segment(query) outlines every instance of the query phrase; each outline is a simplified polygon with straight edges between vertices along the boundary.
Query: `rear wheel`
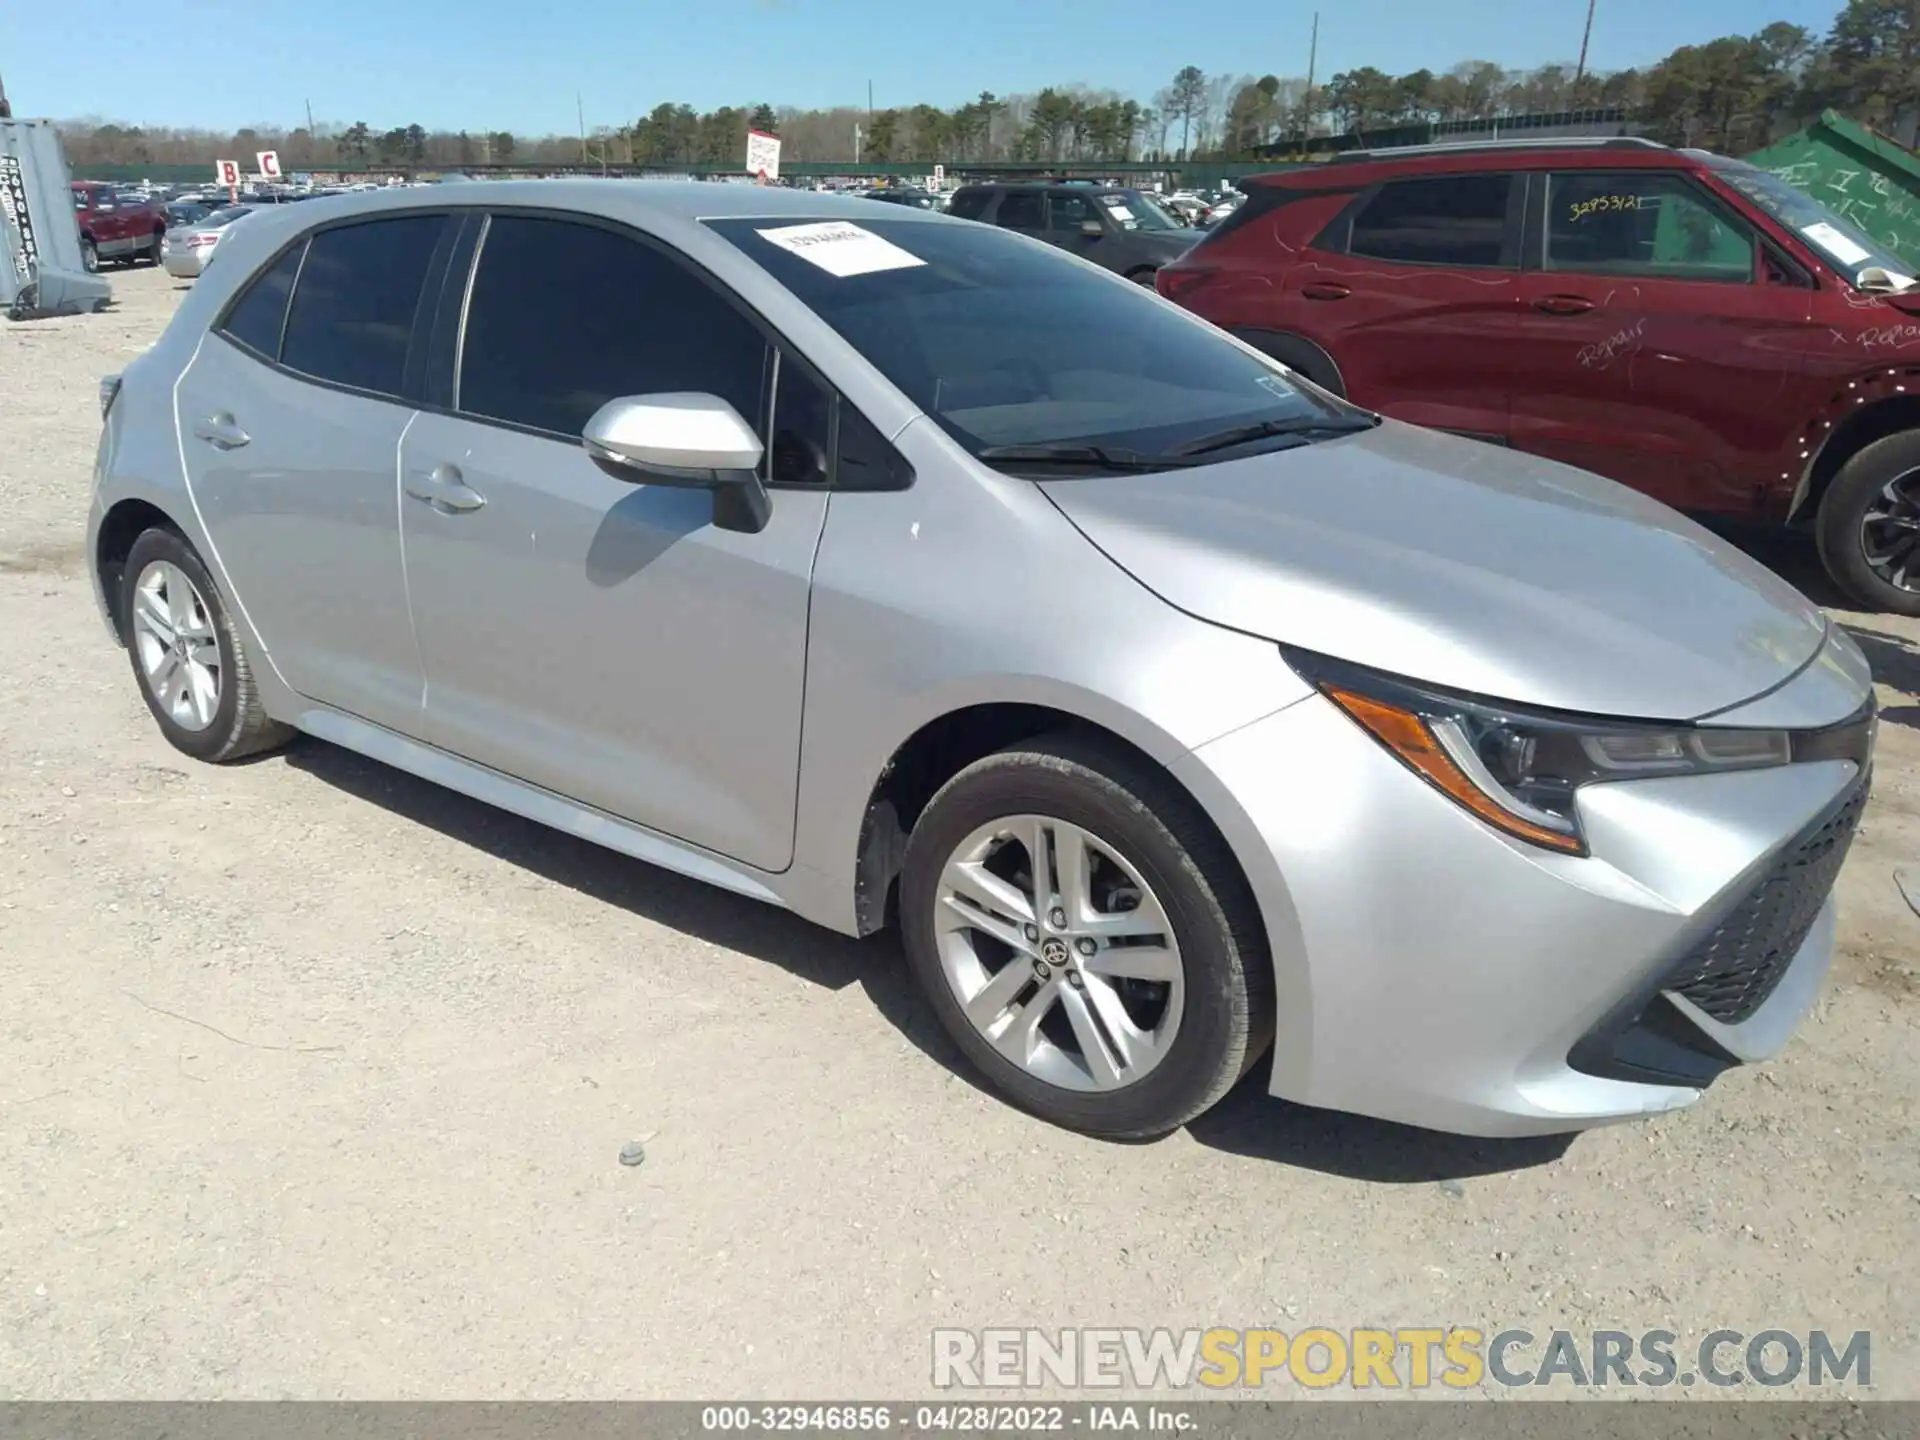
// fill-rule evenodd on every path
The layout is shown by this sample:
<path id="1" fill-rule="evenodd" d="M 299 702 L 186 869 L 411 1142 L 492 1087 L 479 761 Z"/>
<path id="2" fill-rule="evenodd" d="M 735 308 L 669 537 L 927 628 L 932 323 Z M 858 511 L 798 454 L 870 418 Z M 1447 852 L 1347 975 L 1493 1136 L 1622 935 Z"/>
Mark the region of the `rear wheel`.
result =
<path id="1" fill-rule="evenodd" d="M 266 716 L 242 641 L 228 617 L 204 564 L 184 538 L 169 529 L 153 528 L 140 535 L 130 550 L 124 572 L 120 619 L 138 685 L 165 738 L 178 750 L 212 763 L 233 760 L 283 744 L 294 732 Z"/>
<path id="2" fill-rule="evenodd" d="M 95 243 L 91 238 L 83 236 L 81 240 L 81 252 L 84 271 L 95 274 L 100 268 L 100 263 Z"/>
<path id="3" fill-rule="evenodd" d="M 151 236 L 149 248 L 146 253 L 146 258 L 149 264 L 156 267 L 160 266 L 162 262 L 162 244 L 164 231 L 156 230 Z"/>
<path id="4" fill-rule="evenodd" d="M 1816 532 L 1822 559 L 1830 575 L 1849 596 L 1866 608 L 1909 616 L 1920 616 L 1920 431 L 1891 435 L 1863 448 L 1843 465 L 1821 502 Z"/>
<path id="5" fill-rule="evenodd" d="M 1141 1138 L 1169 1132 L 1210 1108 L 1257 1059 L 1271 1035 L 1272 978 L 1257 911 L 1229 851 L 1184 794 L 1156 769 L 1116 749 L 1064 734 L 991 755 L 957 774 L 930 802 L 913 830 L 902 873 L 900 911 L 909 962 L 945 1029 L 993 1088 L 1010 1101 L 1055 1124 L 1111 1138 Z"/>
<path id="6" fill-rule="evenodd" d="M 1150 268 L 1143 268 L 1130 273 L 1127 278 L 1146 288 L 1152 289 L 1156 288 L 1157 270 Z"/>

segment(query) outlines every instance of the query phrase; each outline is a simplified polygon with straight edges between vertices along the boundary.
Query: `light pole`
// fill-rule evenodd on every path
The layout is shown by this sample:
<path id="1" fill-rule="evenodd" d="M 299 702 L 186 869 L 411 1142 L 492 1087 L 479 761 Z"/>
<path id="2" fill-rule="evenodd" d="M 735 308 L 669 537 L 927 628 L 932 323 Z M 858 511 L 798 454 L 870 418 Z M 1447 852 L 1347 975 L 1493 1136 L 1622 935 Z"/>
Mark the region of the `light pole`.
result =
<path id="1" fill-rule="evenodd" d="M 1574 81 L 1576 85 L 1584 78 L 1587 62 L 1589 45 L 1593 24 L 1596 0 L 1588 0 L 1586 20 Z"/>

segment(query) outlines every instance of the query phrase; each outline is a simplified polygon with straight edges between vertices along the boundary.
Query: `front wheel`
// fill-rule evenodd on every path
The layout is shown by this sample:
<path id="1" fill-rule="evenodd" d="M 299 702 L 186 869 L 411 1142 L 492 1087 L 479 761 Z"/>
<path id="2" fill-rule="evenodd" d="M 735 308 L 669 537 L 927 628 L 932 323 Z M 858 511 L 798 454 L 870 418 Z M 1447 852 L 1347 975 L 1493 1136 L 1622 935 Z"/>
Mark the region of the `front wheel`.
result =
<path id="1" fill-rule="evenodd" d="M 994 1090 L 1051 1123 L 1109 1138 L 1143 1138 L 1172 1131 L 1214 1105 L 1259 1056 L 1272 1033 L 1272 976 L 1258 912 L 1230 852 L 1193 804 L 1162 772 L 1116 748 L 1062 734 L 994 754 L 961 771 L 936 794 L 915 825 L 902 870 L 900 913 L 908 959 L 943 1026 Z"/>
<path id="2" fill-rule="evenodd" d="M 1133 272 L 1127 277 L 1139 285 L 1151 290 L 1156 288 L 1157 282 L 1157 269 L 1141 269 Z"/>
<path id="3" fill-rule="evenodd" d="M 244 646 L 201 559 L 183 537 L 173 531 L 155 527 L 136 538 L 124 568 L 120 606 L 121 628 L 141 693 L 167 741 L 183 753 L 212 763 L 233 760 L 283 744 L 293 732 L 266 715 Z"/>
<path id="4" fill-rule="evenodd" d="M 1853 599 L 1868 609 L 1920 617 L 1920 432 L 1904 432 L 1868 445 L 1848 460 L 1835 477 L 1820 505 L 1816 535 L 1822 559 L 1833 580 Z"/>

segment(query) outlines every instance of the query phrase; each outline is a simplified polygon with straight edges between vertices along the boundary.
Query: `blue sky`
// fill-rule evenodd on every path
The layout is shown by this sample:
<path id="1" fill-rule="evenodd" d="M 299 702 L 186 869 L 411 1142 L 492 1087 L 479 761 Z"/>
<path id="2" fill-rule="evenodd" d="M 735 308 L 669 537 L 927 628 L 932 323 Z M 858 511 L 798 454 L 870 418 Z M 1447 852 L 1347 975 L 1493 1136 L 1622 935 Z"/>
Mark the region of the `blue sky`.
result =
<path id="1" fill-rule="evenodd" d="M 963 102 L 984 87 L 1005 95 L 1073 81 L 1149 97 L 1184 63 L 1215 71 L 1304 74 L 1313 4 L 1321 7 L 1319 75 L 1370 63 L 1392 73 L 1479 57 L 1519 67 L 1576 57 L 1587 0 L 991 0 L 679 0 L 327 0 L 198 0 L 192 7 L 145 4 L 90 7 L 83 26 L 70 6 L 9 0 L 0 5 L 0 73 L 18 116 L 94 117 L 228 129 L 261 122 L 300 124 L 309 101 L 317 121 L 571 134 L 579 92 L 589 127 L 631 119 L 667 99 L 707 109 L 725 103 L 864 104 L 870 78 L 877 105 Z M 1825 33 L 1840 0 L 1598 0 L 1590 65 L 1603 70 L 1650 62 L 1675 47 L 1788 19 Z"/>

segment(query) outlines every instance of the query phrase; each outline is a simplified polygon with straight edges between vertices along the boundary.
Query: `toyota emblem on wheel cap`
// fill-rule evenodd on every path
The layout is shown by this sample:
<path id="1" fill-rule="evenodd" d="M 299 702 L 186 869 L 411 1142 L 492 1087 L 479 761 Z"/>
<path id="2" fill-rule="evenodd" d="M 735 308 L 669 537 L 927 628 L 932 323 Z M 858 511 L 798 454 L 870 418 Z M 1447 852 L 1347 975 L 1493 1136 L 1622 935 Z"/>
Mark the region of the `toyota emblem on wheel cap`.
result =
<path id="1" fill-rule="evenodd" d="M 1041 946 L 1041 955 L 1045 962 L 1054 967 L 1063 967 L 1068 963 L 1069 957 L 1068 947 L 1064 941 L 1056 937 L 1050 937 Z"/>

